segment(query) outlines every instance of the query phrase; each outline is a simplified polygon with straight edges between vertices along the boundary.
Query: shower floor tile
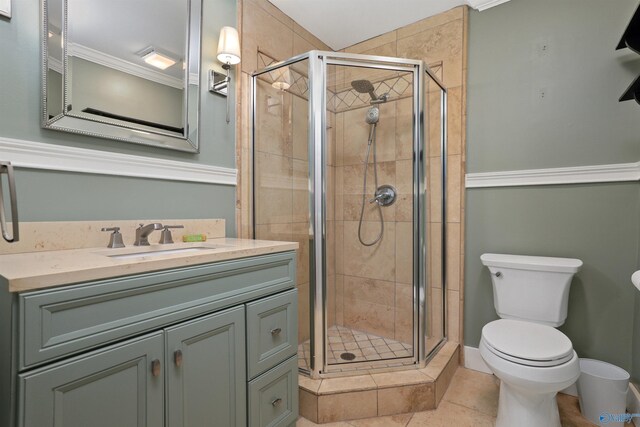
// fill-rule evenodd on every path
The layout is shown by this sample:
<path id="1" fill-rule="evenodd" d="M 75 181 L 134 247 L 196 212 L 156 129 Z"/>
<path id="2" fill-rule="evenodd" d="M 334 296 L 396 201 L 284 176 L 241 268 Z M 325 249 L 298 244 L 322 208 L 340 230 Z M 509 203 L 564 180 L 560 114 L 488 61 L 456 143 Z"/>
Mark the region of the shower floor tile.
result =
<path id="1" fill-rule="evenodd" d="M 371 367 L 385 367 L 398 366 L 391 360 L 384 360 L 400 357 L 410 357 L 413 353 L 413 346 L 409 344 L 341 326 L 331 326 L 327 332 L 328 338 L 328 363 L 332 365 L 348 364 L 354 362 L 372 361 Z M 305 341 L 298 346 L 298 367 L 309 370 L 311 354 L 309 341 Z M 345 359 L 344 353 L 349 353 L 354 357 L 350 360 Z M 359 368 L 369 369 L 367 366 Z"/>

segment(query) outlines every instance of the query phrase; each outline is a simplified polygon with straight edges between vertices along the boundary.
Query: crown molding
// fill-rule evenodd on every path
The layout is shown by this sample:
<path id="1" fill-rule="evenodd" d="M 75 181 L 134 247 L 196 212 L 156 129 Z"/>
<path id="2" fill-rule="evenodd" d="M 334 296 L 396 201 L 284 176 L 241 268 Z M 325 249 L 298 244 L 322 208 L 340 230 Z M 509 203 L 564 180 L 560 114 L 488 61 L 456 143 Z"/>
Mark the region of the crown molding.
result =
<path id="1" fill-rule="evenodd" d="M 586 166 L 542 169 L 473 173 L 466 174 L 465 179 L 466 188 L 506 187 L 519 186 L 529 186 L 552 185 L 592 183 L 617 182 L 640 181 L 640 162 L 632 163 Z"/>
<path id="2" fill-rule="evenodd" d="M 48 56 L 47 60 L 47 64 L 48 68 L 60 74 L 64 73 L 63 72 L 63 65 L 61 61 L 57 59 L 50 56 Z"/>
<path id="3" fill-rule="evenodd" d="M 474 9 L 481 11 L 497 6 L 504 3 L 508 2 L 510 0 L 467 0 L 467 4 Z"/>
<path id="4" fill-rule="evenodd" d="M 185 88 L 182 80 L 128 61 L 116 57 L 76 43 L 69 43 L 67 47 L 69 57 L 73 56 L 101 65 L 151 81 L 179 89 Z"/>
<path id="5" fill-rule="evenodd" d="M 0 15 L 2 15 L 10 19 L 11 17 L 11 0 L 0 0 Z"/>
<path id="6" fill-rule="evenodd" d="M 23 140 L 0 137 L 0 146 L 1 160 L 11 162 L 15 168 L 38 169 L 81 173 L 122 176 L 163 180 L 194 182 L 235 186 L 237 182 L 237 169 L 141 156 L 117 153 Z"/>

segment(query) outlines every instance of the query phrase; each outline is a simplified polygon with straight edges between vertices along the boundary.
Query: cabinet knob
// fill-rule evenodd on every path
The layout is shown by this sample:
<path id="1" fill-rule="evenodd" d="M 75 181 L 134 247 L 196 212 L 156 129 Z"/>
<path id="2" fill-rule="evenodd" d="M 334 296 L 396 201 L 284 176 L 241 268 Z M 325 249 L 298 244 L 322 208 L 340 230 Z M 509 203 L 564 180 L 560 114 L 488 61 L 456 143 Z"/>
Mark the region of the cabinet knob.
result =
<path id="1" fill-rule="evenodd" d="M 282 401 L 282 399 L 280 398 L 275 398 L 271 403 L 273 407 L 277 407 L 281 405 Z"/>
<path id="2" fill-rule="evenodd" d="M 281 328 L 279 327 L 272 329 L 270 332 L 272 336 L 275 336 L 280 334 L 281 332 Z"/>
<path id="3" fill-rule="evenodd" d="M 177 367 L 181 367 L 183 360 L 183 355 L 181 350 L 176 350 L 174 353 L 174 362 Z"/>
<path id="4" fill-rule="evenodd" d="M 152 374 L 155 378 L 156 377 L 160 376 L 161 372 L 161 363 L 159 359 L 154 359 L 151 364 L 151 368 Z"/>

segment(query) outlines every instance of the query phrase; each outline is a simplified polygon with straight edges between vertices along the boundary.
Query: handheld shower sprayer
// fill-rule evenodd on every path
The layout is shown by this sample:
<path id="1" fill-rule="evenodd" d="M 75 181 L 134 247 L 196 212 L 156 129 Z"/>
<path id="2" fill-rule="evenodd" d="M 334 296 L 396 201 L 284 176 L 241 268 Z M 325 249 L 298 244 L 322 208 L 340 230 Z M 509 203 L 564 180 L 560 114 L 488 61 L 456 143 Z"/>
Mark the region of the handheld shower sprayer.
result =
<path id="1" fill-rule="evenodd" d="M 368 93 L 371 98 L 370 104 L 373 105 L 367 110 L 365 119 L 366 123 L 370 125 L 370 129 L 364 165 L 364 174 L 360 216 L 358 228 L 358 237 L 361 244 L 365 246 L 372 246 L 379 242 L 383 237 L 384 233 L 384 221 L 381 207 L 392 204 L 395 199 L 395 189 L 390 193 L 386 188 L 391 186 L 378 186 L 377 156 L 376 153 L 376 130 L 380 117 L 380 109 L 375 105 L 387 102 L 389 97 L 387 93 L 379 96 L 375 93 L 375 89 L 372 83 L 368 80 L 355 80 L 351 82 L 352 87 L 359 93 Z M 366 198 L 369 158 L 372 151 L 373 153 L 373 175 L 376 192 L 373 199 L 369 200 L 369 204 L 375 203 L 380 223 L 380 230 L 377 236 L 371 241 L 365 241 L 363 237 L 363 223 L 367 196 Z"/>
<path id="2" fill-rule="evenodd" d="M 366 116 L 365 120 L 367 124 L 377 124 L 379 120 L 380 112 L 378 107 L 374 106 L 370 108 L 369 108 L 366 114 Z"/>

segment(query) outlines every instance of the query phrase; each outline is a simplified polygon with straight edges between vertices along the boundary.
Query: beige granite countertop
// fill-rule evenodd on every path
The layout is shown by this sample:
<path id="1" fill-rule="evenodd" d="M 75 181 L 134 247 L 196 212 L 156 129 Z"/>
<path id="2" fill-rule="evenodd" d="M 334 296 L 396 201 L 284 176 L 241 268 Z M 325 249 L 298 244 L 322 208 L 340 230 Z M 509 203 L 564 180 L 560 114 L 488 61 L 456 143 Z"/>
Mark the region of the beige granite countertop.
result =
<path id="1" fill-rule="evenodd" d="M 67 284 L 142 273 L 260 255 L 294 250 L 298 248 L 298 243 L 226 238 L 218 238 L 196 243 L 179 243 L 164 245 L 157 244 L 144 247 L 129 246 L 125 248 L 109 249 L 104 247 L 34 252 L 0 255 L 0 274 L 7 282 L 9 292 L 19 292 L 42 289 Z M 166 254 L 136 258 L 115 258 L 108 256 L 136 253 L 180 249 L 183 248 L 207 248 L 181 253 Z"/>

